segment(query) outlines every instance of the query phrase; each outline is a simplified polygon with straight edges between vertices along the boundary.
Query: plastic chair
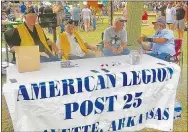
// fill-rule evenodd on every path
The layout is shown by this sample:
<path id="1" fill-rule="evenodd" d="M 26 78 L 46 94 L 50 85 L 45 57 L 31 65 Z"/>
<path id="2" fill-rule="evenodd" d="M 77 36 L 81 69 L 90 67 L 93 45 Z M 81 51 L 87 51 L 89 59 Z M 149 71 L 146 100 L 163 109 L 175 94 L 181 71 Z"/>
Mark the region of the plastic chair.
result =
<path id="1" fill-rule="evenodd" d="M 183 58 L 182 45 L 182 39 L 175 39 L 175 48 L 176 54 L 172 56 L 176 57 L 175 58 L 175 62 L 180 64 L 181 65 L 182 64 L 183 66 Z M 181 60 L 181 64 L 180 62 Z"/>
<path id="2" fill-rule="evenodd" d="M 181 66 L 181 72 L 182 71 L 183 68 L 183 57 L 182 44 L 182 39 L 175 39 L 174 43 L 175 41 L 175 49 L 176 53 L 177 54 L 173 55 L 175 59 L 175 63 L 179 64 L 180 68 Z M 183 72 L 182 72 L 181 73 L 181 77 L 180 79 L 181 81 L 182 77 Z"/>

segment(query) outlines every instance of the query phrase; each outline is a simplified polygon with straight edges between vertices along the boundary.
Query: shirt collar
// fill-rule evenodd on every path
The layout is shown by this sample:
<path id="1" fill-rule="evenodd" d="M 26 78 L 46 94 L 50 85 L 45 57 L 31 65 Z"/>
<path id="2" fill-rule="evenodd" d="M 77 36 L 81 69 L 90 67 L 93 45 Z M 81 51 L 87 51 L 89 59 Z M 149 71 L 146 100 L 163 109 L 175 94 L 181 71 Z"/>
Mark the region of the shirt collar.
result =
<path id="1" fill-rule="evenodd" d="M 28 27 L 24 21 L 24 24 L 29 32 L 30 31 L 31 31 Z M 33 32 L 35 31 L 35 27 L 34 25 Z"/>

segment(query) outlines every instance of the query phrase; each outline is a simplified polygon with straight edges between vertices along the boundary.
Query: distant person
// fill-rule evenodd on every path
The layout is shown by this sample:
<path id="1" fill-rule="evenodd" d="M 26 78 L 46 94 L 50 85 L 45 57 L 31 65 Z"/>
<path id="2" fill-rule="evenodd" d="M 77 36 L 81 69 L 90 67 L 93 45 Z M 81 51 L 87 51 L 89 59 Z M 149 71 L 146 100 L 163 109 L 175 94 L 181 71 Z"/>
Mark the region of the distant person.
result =
<path id="1" fill-rule="evenodd" d="M 12 9 L 10 13 L 7 17 L 9 21 L 15 21 L 16 19 L 15 13 Z"/>
<path id="2" fill-rule="evenodd" d="M 64 7 L 62 3 L 63 2 L 58 1 L 58 3 L 57 1 L 55 6 L 54 4 L 54 13 L 58 14 L 57 15 L 57 25 L 60 26 L 60 30 L 62 30 L 59 32 L 64 32 L 65 29 L 63 28 L 65 27 L 63 21 L 64 23 L 65 17 Z"/>
<path id="3" fill-rule="evenodd" d="M 76 27 L 77 28 L 79 24 L 79 22 L 81 18 L 80 19 L 81 13 L 81 11 L 77 4 L 76 3 L 73 7 L 72 12 L 72 19 L 74 22 L 74 24 Z"/>
<path id="4" fill-rule="evenodd" d="M 184 32 L 185 26 L 184 18 L 185 16 L 185 11 L 183 7 L 183 4 L 180 0 L 177 4 L 176 9 L 176 18 L 175 27 L 178 33 L 178 37 L 182 39 L 183 39 Z"/>
<path id="5" fill-rule="evenodd" d="M 123 16 L 126 21 L 127 19 L 127 14 L 128 16 L 127 11 L 127 4 L 125 4 L 123 8 Z"/>
<path id="6" fill-rule="evenodd" d="M 20 14 L 21 21 L 23 21 L 23 17 L 26 9 L 26 6 L 23 1 L 21 5 L 20 4 L 20 8 L 21 16 Z"/>
<path id="7" fill-rule="evenodd" d="M 65 3 L 64 8 L 64 12 L 67 13 L 69 12 L 70 8 L 67 3 Z"/>
<path id="8" fill-rule="evenodd" d="M 92 19 L 91 17 L 93 29 L 95 31 L 96 30 L 97 22 L 96 12 L 94 10 L 92 13 Z"/>
<path id="9" fill-rule="evenodd" d="M 10 13 L 11 15 L 12 5 L 9 1 L 8 6 L 6 9 L 6 11 L 7 17 Z"/>
<path id="10" fill-rule="evenodd" d="M 3 33 L 5 31 L 6 31 L 7 26 L 6 25 L 7 21 L 8 23 L 8 19 L 5 11 L 2 11 L 1 14 L 1 23 L 2 27 L 1 25 Z"/>
<path id="11" fill-rule="evenodd" d="M 186 1 L 184 5 L 185 14 L 184 21 L 185 19 L 185 23 L 188 22 L 188 1 Z"/>
<path id="12" fill-rule="evenodd" d="M 89 31 L 91 16 L 91 10 L 86 6 L 88 5 L 84 5 L 84 9 L 83 7 L 81 14 L 84 24 L 84 28 L 85 32 L 88 32 Z"/>
<path id="13" fill-rule="evenodd" d="M 43 14 L 52 14 L 53 12 L 52 8 L 48 5 L 46 5 L 43 10 Z M 48 27 L 48 33 L 52 34 L 52 27 Z"/>
<path id="14" fill-rule="evenodd" d="M 174 2 L 169 2 L 169 3 L 166 9 L 166 21 L 170 30 L 173 30 L 174 28 L 176 14 L 176 10 L 174 6 L 173 8 Z"/>
<path id="15" fill-rule="evenodd" d="M 39 10 L 38 14 L 39 12 L 39 14 L 43 14 L 45 6 L 44 8 L 44 6 L 42 2 L 38 5 L 40 5 Z"/>
<path id="16" fill-rule="evenodd" d="M 160 10 L 161 14 L 161 16 L 164 16 L 165 18 L 166 14 L 166 9 L 167 7 L 166 2 L 164 2 L 160 3 L 162 4 L 159 10 Z"/>
<path id="17" fill-rule="evenodd" d="M 63 2 L 57 1 L 55 6 L 54 7 L 53 12 L 57 14 L 57 25 L 60 26 L 62 24 L 65 17 L 65 15 L 62 3 Z"/>
<path id="18" fill-rule="evenodd" d="M 22 4 L 20 6 L 20 10 L 21 14 L 24 14 L 26 9 L 26 6 L 23 1 Z"/>
<path id="19" fill-rule="evenodd" d="M 34 7 L 36 13 L 40 12 L 39 11 L 38 4 L 35 4 Z"/>
<path id="20" fill-rule="evenodd" d="M 185 24 L 186 26 L 187 25 L 186 27 L 185 25 L 185 32 L 186 31 L 188 31 L 188 5 L 188 1 L 186 1 L 184 5 L 185 14 L 184 21 L 185 19 Z"/>
<path id="21" fill-rule="evenodd" d="M 65 21 L 66 21 L 70 19 L 71 19 L 71 13 L 69 11 L 65 13 Z"/>

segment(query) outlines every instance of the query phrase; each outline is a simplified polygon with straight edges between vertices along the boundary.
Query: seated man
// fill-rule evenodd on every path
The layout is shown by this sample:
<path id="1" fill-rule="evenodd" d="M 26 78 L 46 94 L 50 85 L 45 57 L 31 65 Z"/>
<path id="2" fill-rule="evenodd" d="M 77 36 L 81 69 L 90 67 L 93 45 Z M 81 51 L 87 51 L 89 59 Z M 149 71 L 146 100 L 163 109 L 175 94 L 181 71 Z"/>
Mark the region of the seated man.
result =
<path id="1" fill-rule="evenodd" d="M 105 56 L 113 56 L 122 55 L 126 55 L 130 53 L 129 49 L 127 47 L 127 32 L 122 28 L 124 28 L 124 24 L 126 20 L 125 20 L 122 18 L 117 18 L 113 24 L 113 26 L 108 28 L 104 31 L 104 36 L 103 40 L 104 42 L 104 46 L 103 51 Z"/>
<path id="2" fill-rule="evenodd" d="M 54 56 L 52 51 L 49 46 L 53 46 L 52 47 L 57 54 L 61 54 L 61 53 L 60 49 L 59 51 L 55 43 L 46 38 L 46 37 L 43 30 L 40 25 L 36 24 L 37 14 L 36 16 L 35 12 L 33 8 L 29 8 L 25 11 L 24 16 L 25 22 L 22 24 L 18 26 L 15 29 L 11 39 L 9 45 L 12 51 L 15 51 L 15 46 L 30 46 L 39 45 L 40 56 L 40 60 L 41 62 L 60 61 L 60 59 L 59 58 Z"/>
<path id="3" fill-rule="evenodd" d="M 79 35 L 75 30 L 73 23 L 73 20 L 70 19 L 65 22 L 65 32 L 59 34 L 59 36 L 56 43 L 59 48 L 62 51 L 63 55 L 64 58 L 62 59 L 68 60 L 81 59 L 86 58 L 90 58 L 95 57 L 95 54 L 91 53 L 88 49 L 95 51 L 96 49 L 97 48 L 90 45 L 86 42 L 85 42 L 81 39 Z"/>
<path id="4" fill-rule="evenodd" d="M 163 60 L 169 61 L 169 57 L 173 56 L 175 53 L 174 35 L 172 30 L 170 30 L 166 29 L 166 23 L 165 18 L 161 17 L 159 18 L 158 18 L 156 22 L 152 22 L 154 26 L 155 31 L 156 31 L 152 37 L 151 38 L 145 37 L 147 36 L 142 36 L 137 39 L 137 41 L 143 48 L 143 49 L 147 50 L 151 50 L 152 48 L 152 52 L 148 54 L 150 55 Z"/>

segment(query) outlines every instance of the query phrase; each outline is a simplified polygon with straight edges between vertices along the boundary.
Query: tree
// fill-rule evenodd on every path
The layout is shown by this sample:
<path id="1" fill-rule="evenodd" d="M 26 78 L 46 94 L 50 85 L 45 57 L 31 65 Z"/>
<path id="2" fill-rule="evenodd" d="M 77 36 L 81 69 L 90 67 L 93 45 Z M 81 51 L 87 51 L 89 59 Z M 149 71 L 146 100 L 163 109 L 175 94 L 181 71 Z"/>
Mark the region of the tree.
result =
<path id="1" fill-rule="evenodd" d="M 108 25 L 111 26 L 112 26 L 113 16 L 113 7 L 112 3 L 114 3 L 112 1 L 108 1 L 107 5 L 108 13 Z"/>
<path id="2" fill-rule="evenodd" d="M 141 30 L 142 18 L 143 6 L 143 2 L 127 2 L 127 9 L 128 15 L 127 20 L 128 18 L 127 24 L 127 28 L 126 26 L 128 37 L 128 45 L 134 46 L 134 48 L 137 42 L 136 40 L 141 34 Z"/>

